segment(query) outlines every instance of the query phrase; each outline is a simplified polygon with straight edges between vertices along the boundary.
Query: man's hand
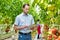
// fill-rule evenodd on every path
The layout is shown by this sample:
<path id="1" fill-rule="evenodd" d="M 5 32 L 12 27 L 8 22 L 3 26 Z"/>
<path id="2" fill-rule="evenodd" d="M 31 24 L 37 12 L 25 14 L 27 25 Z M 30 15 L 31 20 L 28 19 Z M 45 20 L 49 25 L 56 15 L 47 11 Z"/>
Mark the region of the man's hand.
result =
<path id="1" fill-rule="evenodd" d="M 29 27 L 27 25 L 19 27 L 16 25 L 14 25 L 14 29 L 16 34 L 18 32 L 16 31 Z"/>
<path id="2" fill-rule="evenodd" d="M 33 28 L 29 28 L 32 30 L 37 30 L 37 27 L 31 27 Z"/>
<path id="3" fill-rule="evenodd" d="M 24 28 L 22 29 L 27 28 L 29 27 L 26 25 L 22 27 Z"/>
<path id="4" fill-rule="evenodd" d="M 31 24 L 28 28 L 31 30 L 33 30 L 37 29 L 37 27 L 34 23 L 32 26 Z"/>
<path id="5" fill-rule="evenodd" d="M 18 27 L 17 25 L 14 25 L 14 29 L 16 30 L 20 30 L 26 28 L 28 28 L 28 26 L 26 25 Z"/>

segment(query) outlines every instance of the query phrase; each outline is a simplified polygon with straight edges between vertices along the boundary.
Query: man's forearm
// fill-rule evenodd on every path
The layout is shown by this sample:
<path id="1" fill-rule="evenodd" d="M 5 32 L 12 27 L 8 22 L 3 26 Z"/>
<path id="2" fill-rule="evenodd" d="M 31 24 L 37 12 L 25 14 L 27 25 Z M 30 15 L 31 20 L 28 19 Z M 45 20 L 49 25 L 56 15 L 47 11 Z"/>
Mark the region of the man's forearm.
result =
<path id="1" fill-rule="evenodd" d="M 14 29 L 16 30 L 20 30 L 26 28 L 26 26 L 22 26 L 18 27 L 17 25 L 14 25 Z"/>

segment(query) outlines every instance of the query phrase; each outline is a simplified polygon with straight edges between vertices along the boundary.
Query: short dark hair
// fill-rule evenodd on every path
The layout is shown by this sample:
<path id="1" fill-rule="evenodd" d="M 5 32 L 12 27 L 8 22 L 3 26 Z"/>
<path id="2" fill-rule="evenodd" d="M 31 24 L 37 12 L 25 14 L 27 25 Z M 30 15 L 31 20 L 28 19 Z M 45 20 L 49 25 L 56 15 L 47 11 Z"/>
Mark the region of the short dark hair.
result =
<path id="1" fill-rule="evenodd" d="M 28 4 L 24 4 L 23 7 L 24 9 L 26 5 L 29 6 L 31 5 Z"/>

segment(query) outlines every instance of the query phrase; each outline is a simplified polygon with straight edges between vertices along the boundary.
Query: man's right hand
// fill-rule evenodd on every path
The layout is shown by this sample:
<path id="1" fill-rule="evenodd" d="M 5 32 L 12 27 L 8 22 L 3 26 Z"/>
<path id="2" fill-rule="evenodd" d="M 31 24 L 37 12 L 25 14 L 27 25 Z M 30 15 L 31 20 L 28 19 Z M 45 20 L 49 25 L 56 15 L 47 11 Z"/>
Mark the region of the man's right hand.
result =
<path id="1" fill-rule="evenodd" d="M 26 25 L 19 27 L 16 25 L 14 25 L 14 29 L 16 30 L 20 30 L 26 28 L 28 28 L 28 26 Z"/>
<path id="2" fill-rule="evenodd" d="M 29 26 L 26 25 L 24 26 L 23 27 L 23 28 L 27 28 Z"/>

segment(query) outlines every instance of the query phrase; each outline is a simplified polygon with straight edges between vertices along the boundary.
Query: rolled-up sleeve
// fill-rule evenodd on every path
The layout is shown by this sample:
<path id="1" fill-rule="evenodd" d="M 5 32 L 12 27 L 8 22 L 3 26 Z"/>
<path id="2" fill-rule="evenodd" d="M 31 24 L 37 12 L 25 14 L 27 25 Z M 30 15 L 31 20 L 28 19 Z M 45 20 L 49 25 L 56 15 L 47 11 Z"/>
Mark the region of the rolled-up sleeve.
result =
<path id="1" fill-rule="evenodd" d="M 15 19 L 14 25 L 18 25 L 19 23 L 19 19 L 18 15 Z"/>

